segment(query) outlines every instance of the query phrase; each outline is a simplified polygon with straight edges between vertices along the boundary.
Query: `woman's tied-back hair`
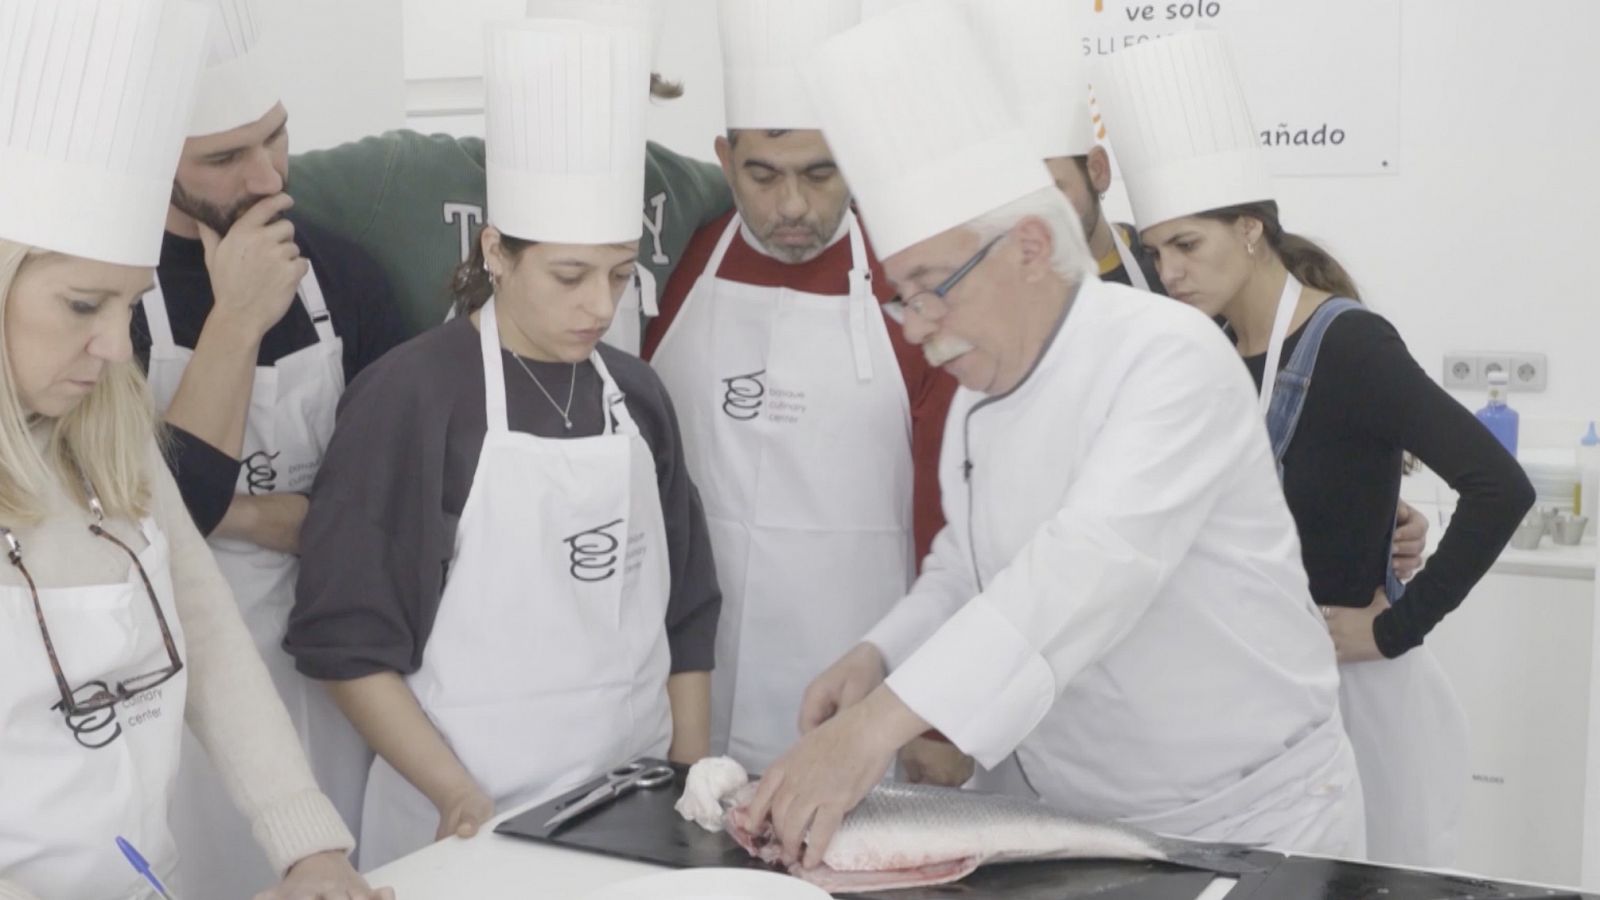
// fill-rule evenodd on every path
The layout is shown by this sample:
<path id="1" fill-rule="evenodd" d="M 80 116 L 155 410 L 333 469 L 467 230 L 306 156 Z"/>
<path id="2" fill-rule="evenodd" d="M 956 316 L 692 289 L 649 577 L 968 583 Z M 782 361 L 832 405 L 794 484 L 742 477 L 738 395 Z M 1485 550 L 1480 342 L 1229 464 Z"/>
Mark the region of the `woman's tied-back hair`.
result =
<path id="1" fill-rule="evenodd" d="M 1361 298 L 1353 280 L 1344 267 L 1330 254 L 1316 243 L 1302 236 L 1285 231 L 1280 220 L 1276 201 L 1263 201 L 1223 208 L 1199 214 L 1197 218 L 1219 221 L 1230 225 L 1242 218 L 1255 218 L 1263 224 L 1265 240 L 1291 274 L 1303 284 L 1336 296 L 1345 297 L 1359 302 Z"/>
<path id="2" fill-rule="evenodd" d="M 108 365 L 99 382 L 75 409 L 59 419 L 45 420 L 25 410 L 17 390 L 3 314 L 19 272 L 30 258 L 42 256 L 45 252 L 0 239 L 0 522 L 9 525 L 37 522 L 46 515 L 52 480 L 58 482 L 82 503 L 88 503 L 81 479 L 90 480 L 108 516 L 137 519 L 147 513 L 151 496 L 147 465 L 157 426 L 153 405 L 143 374 L 133 360 Z M 31 433 L 37 427 L 48 427 L 49 433 L 42 451 Z"/>
<path id="3" fill-rule="evenodd" d="M 457 266 L 452 275 L 450 289 L 456 316 L 466 315 L 478 310 L 494 295 L 495 287 L 487 269 L 482 237 L 481 233 L 474 235 L 468 259 Z M 513 263 L 525 250 L 539 242 L 513 237 L 502 232 L 500 236 L 501 249 Z"/>

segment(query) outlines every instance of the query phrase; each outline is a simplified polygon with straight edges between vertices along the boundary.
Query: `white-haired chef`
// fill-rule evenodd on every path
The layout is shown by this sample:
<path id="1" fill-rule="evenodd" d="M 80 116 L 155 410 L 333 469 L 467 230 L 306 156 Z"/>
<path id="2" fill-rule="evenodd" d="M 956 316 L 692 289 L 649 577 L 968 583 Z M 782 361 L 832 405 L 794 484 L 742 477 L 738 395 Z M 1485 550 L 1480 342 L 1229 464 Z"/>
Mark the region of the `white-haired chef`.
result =
<path id="1" fill-rule="evenodd" d="M 1338 711 L 1336 660 L 1312 602 L 1250 381 L 1211 320 L 1167 299 L 1099 280 L 1075 213 L 1054 185 L 951 3 L 931 0 L 899 7 L 825 44 L 810 71 L 824 128 L 905 303 L 906 336 L 938 356 L 962 384 L 948 423 L 940 469 L 947 524 L 912 591 L 807 693 L 812 712 L 839 710 L 766 772 L 750 813 L 770 815 L 788 855 L 816 862 L 843 816 L 883 774 L 897 748 L 932 725 L 987 767 L 1013 753 L 1042 798 L 1074 813 L 1113 818 L 1170 834 L 1339 854 L 1363 850 L 1360 781 Z"/>

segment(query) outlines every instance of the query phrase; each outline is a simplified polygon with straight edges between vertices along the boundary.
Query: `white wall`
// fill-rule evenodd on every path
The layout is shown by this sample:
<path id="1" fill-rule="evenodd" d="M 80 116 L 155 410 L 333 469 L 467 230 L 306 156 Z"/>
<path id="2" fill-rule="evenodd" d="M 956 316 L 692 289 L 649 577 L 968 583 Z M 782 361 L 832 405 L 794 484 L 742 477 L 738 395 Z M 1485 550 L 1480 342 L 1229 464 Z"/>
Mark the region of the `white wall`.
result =
<path id="1" fill-rule="evenodd" d="M 1600 417 L 1600 304 L 1589 298 L 1591 241 L 1600 234 L 1590 204 L 1600 197 L 1600 116 L 1593 113 L 1600 66 L 1588 36 L 1600 29 L 1600 4 L 1590 0 L 1406 0 L 1402 3 L 1401 146 L 1396 175 L 1366 177 L 1278 179 L 1285 227 L 1322 241 L 1350 270 L 1368 302 L 1396 325 L 1416 358 L 1437 381 L 1442 377 L 1444 354 L 1457 351 L 1544 352 L 1550 357 L 1550 383 L 1546 393 L 1513 395 L 1512 403 L 1525 417 L 1524 436 L 1537 443 L 1576 444 L 1579 420 Z M 1455 393 L 1474 410 L 1485 403 L 1482 391 Z M 1126 216 L 1126 203 L 1114 196 L 1112 204 Z"/>
<path id="2" fill-rule="evenodd" d="M 1595 200 L 1600 200 L 1600 117 L 1593 113 L 1600 63 L 1590 44 L 1600 29 L 1600 2 L 1590 0 L 1405 0 L 1402 7 L 1401 148 L 1397 174 L 1371 177 L 1281 179 L 1280 197 L 1287 226 L 1324 241 L 1352 271 L 1371 304 L 1394 322 L 1425 369 L 1438 380 L 1445 353 L 1455 351 L 1537 351 L 1549 354 L 1549 390 L 1515 397 L 1533 443 L 1576 443 L 1578 421 L 1600 416 L 1600 301 L 1589 296 Z M 433 106 L 464 109 L 465 115 L 408 119 L 413 128 L 480 131 L 479 53 L 482 16 L 515 17 L 521 0 L 405 0 L 411 113 Z M 667 10 L 659 70 L 686 85 L 686 97 L 652 108 L 651 135 L 674 149 L 709 159 L 711 141 L 723 125 L 714 0 L 664 0 Z M 1457 395 L 1472 408 L 1483 404 L 1477 391 Z M 1114 190 L 1110 206 L 1126 217 L 1126 203 Z M 892 0 L 865 0 L 868 12 Z"/>
<path id="3" fill-rule="evenodd" d="M 1600 196 L 1600 115 L 1594 114 L 1600 62 L 1592 51 L 1592 36 L 1600 27 L 1600 4 L 1589 0 L 1521 0 L 1514 4 L 1484 0 L 1405 0 L 1402 9 L 1402 149 L 1399 174 L 1384 178 L 1284 179 L 1282 197 L 1287 225 L 1326 239 L 1352 271 L 1372 303 L 1396 324 L 1420 362 L 1438 379 L 1446 351 L 1544 351 L 1551 358 L 1549 391 L 1512 398 L 1527 417 L 1600 417 L 1600 304 L 1594 300 L 1593 241 L 1600 232 L 1591 206 Z M 1474 392 L 1462 397 L 1476 408 L 1483 398 Z"/>
<path id="4" fill-rule="evenodd" d="M 283 99 L 291 117 L 291 145 L 294 152 L 318 149 L 402 126 L 404 119 L 404 59 L 402 51 L 403 19 L 401 8 L 394 0 L 271 0 L 255 4 L 266 29 L 280 48 Z"/>

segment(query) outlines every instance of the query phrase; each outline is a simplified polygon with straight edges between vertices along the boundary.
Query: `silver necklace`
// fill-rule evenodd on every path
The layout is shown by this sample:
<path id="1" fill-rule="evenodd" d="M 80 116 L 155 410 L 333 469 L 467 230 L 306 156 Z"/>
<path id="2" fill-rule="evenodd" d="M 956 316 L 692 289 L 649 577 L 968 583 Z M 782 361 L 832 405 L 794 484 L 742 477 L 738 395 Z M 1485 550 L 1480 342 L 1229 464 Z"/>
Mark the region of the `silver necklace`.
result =
<path id="1" fill-rule="evenodd" d="M 573 428 L 570 413 L 575 393 L 576 373 L 577 363 L 572 364 L 572 378 L 569 387 L 569 394 L 565 408 L 556 403 L 553 397 L 545 388 L 519 355 L 512 353 L 513 357 L 535 385 L 562 417 L 565 429 L 569 431 Z"/>

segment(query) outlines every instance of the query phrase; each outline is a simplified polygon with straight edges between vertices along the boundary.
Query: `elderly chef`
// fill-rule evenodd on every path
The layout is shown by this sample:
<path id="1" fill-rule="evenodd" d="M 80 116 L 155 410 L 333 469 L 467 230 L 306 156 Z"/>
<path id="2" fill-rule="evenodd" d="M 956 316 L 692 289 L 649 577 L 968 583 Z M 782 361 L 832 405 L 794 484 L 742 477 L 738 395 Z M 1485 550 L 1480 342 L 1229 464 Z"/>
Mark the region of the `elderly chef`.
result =
<path id="1" fill-rule="evenodd" d="M 757 821 L 770 815 L 788 858 L 818 862 L 842 818 L 884 773 L 897 748 L 932 725 L 988 767 L 1015 750 L 1025 774 L 1044 799 L 1073 812 L 1118 819 L 1170 834 L 1338 854 L 1363 851 L 1364 829 L 1359 778 L 1338 710 L 1335 655 L 1308 593 L 1292 519 L 1283 499 L 1249 379 L 1211 320 L 1166 299 L 1099 281 L 1076 219 L 1017 123 L 952 3 L 933 0 L 898 7 L 826 43 L 808 72 L 824 128 L 903 298 L 906 334 L 961 381 L 940 459 L 946 526 L 911 593 L 806 692 L 806 715 L 823 721 L 766 772 L 750 810 Z"/>

